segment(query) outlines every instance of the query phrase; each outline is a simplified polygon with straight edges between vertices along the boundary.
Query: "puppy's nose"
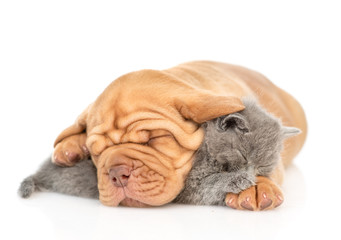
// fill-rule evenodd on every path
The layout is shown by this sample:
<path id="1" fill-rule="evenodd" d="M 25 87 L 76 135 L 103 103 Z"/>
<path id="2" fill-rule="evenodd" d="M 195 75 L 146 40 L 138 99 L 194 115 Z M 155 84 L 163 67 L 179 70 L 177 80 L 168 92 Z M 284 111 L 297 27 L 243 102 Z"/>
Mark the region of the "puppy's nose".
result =
<path id="1" fill-rule="evenodd" d="M 118 165 L 120 166 L 116 166 L 110 169 L 109 174 L 109 176 L 113 184 L 117 187 L 124 187 L 127 185 L 131 170 L 131 168 L 125 165 Z"/>

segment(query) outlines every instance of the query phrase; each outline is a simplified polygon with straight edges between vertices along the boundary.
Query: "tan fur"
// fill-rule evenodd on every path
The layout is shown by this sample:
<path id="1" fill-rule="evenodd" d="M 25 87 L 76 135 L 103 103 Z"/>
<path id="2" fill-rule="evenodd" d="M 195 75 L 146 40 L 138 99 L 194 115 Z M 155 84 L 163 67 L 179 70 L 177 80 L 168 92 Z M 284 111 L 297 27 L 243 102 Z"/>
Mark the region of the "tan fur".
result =
<path id="1" fill-rule="evenodd" d="M 200 145 L 203 139 L 203 132 L 199 125 L 206 121 L 223 115 L 242 110 L 243 106 L 240 98 L 244 96 L 252 96 L 257 98 L 262 106 L 269 112 L 282 119 L 284 125 L 297 127 L 302 130 L 302 134 L 287 140 L 282 155 L 283 166 L 287 166 L 302 147 L 306 136 L 306 121 L 302 108 L 294 98 L 274 85 L 261 74 L 242 67 L 216 62 L 201 61 L 186 63 L 163 71 L 145 70 L 129 73 L 119 78 L 109 85 L 101 95 L 79 117 L 75 124 L 63 131 L 56 140 L 55 162 L 69 164 L 68 158 L 61 151 L 66 151 L 79 153 L 79 148 L 72 147 L 67 149 L 59 146 L 71 146 L 70 142 L 74 141 L 70 137 L 87 132 L 86 144 L 98 171 L 100 198 L 103 204 L 115 206 L 120 204 L 132 206 L 159 205 L 169 202 L 177 195 L 183 186 L 184 180 L 191 167 L 191 162 L 194 152 Z M 133 169 L 133 174 L 129 177 L 130 184 L 124 190 L 113 187 L 108 176 L 109 169 L 120 164 L 125 164 Z M 282 177 L 282 164 L 273 176 L 275 181 L 280 182 Z"/>

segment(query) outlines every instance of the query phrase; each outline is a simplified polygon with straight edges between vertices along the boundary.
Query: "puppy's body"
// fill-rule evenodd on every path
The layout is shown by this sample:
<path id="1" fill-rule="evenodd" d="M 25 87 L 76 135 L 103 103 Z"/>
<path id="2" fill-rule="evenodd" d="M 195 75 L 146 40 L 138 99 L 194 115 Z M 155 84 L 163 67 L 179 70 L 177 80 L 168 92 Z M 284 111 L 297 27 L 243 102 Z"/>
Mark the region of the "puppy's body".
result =
<path id="1" fill-rule="evenodd" d="M 279 156 L 284 138 L 295 135 L 299 132 L 295 129 L 282 127 L 280 121 L 267 113 L 253 100 L 244 100 L 245 109 L 238 113 L 220 117 L 204 123 L 205 135 L 204 142 L 196 153 L 192 169 L 187 177 L 184 188 L 173 202 L 202 205 L 225 205 L 225 198 L 227 193 L 238 193 L 255 184 L 256 176 L 269 176 L 280 160 Z M 85 197 L 98 198 L 96 169 L 91 161 L 85 160 L 72 167 L 60 167 L 47 160 L 36 174 L 24 180 L 20 187 L 19 192 L 22 197 L 29 197 L 34 190 L 45 190 Z"/>

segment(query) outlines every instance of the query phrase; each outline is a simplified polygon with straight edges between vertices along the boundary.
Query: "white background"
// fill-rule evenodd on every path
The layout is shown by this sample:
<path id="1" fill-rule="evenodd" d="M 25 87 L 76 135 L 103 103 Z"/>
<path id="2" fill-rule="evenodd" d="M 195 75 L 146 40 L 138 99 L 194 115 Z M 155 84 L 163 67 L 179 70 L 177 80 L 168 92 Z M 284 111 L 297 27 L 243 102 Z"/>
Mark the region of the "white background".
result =
<path id="1" fill-rule="evenodd" d="M 0 146 L 2 161 L 0 178 L 1 192 L 0 217 L 2 221 L 0 239 L 212 239 L 223 238 L 232 239 L 306 239 L 311 238 L 340 239 L 340 166 L 340 132 L 341 28 L 341 8 L 337 1 L 163 1 L 17 1 L 0 1 Z M 73 122 L 79 113 L 100 94 L 109 83 L 119 76 L 128 72 L 145 68 L 164 69 L 190 60 L 214 60 L 242 65 L 263 73 L 277 85 L 294 95 L 302 104 L 306 112 L 309 124 L 309 134 L 305 147 L 288 171 L 284 185 L 285 201 L 281 207 L 273 211 L 259 212 L 237 211 L 222 207 L 207 207 L 172 205 L 157 208 L 141 209 L 119 207 L 111 208 L 100 205 L 98 201 L 48 193 L 37 193 L 27 200 L 20 199 L 16 192 L 22 179 L 35 171 L 43 160 L 51 153 L 54 140 L 58 133 Z"/>

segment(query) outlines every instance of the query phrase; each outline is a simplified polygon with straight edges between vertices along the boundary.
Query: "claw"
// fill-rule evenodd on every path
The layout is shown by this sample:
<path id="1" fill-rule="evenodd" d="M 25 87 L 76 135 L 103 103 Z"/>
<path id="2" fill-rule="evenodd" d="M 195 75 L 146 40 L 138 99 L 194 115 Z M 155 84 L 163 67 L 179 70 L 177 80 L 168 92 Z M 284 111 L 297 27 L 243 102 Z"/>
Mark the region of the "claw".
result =
<path id="1" fill-rule="evenodd" d="M 236 203 L 235 202 L 235 198 L 233 197 L 229 197 L 231 198 L 226 199 L 226 203 L 230 208 L 237 209 Z"/>
<path id="2" fill-rule="evenodd" d="M 260 204 L 260 210 L 263 210 L 271 206 L 272 204 L 272 200 L 268 199 L 264 199 Z"/>
<path id="3" fill-rule="evenodd" d="M 72 152 L 65 152 L 66 155 L 69 161 L 73 163 L 77 163 L 81 158 L 79 154 Z"/>
<path id="4" fill-rule="evenodd" d="M 251 206 L 249 202 L 245 201 L 243 201 L 240 205 L 245 209 L 247 210 L 254 211 L 253 207 Z"/>

